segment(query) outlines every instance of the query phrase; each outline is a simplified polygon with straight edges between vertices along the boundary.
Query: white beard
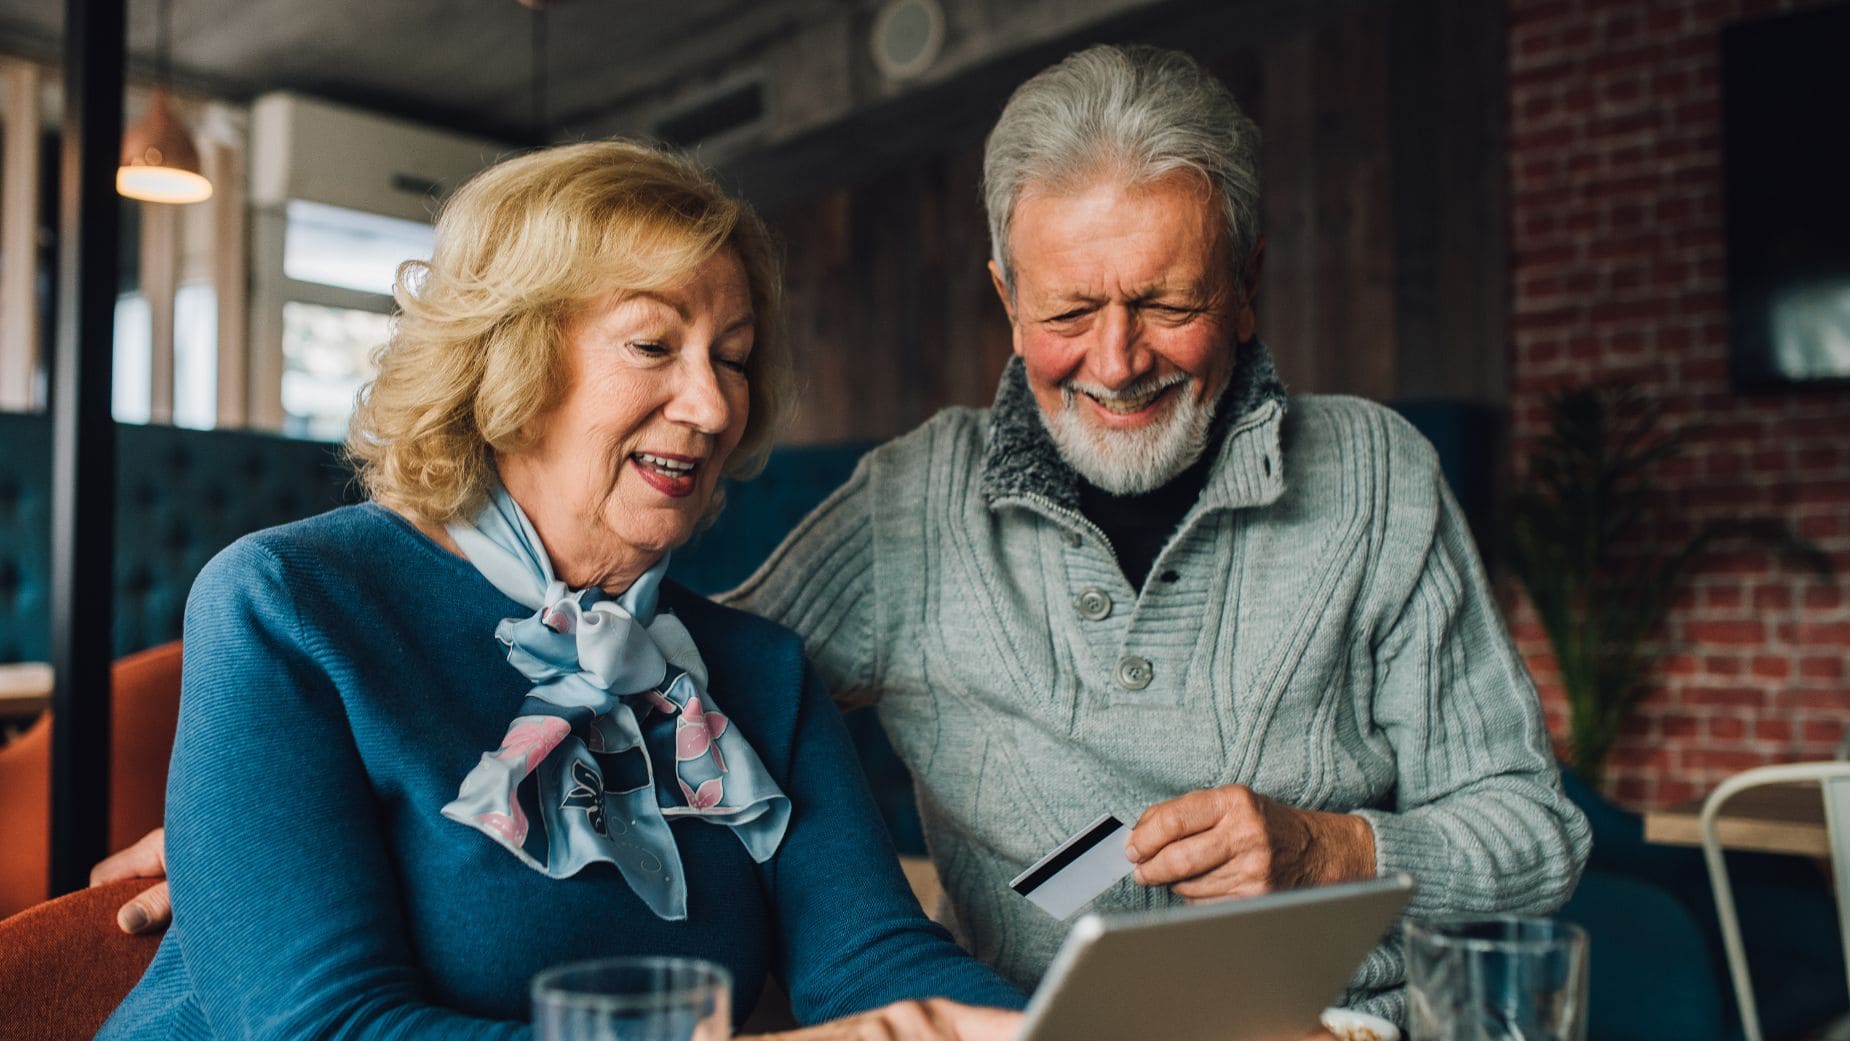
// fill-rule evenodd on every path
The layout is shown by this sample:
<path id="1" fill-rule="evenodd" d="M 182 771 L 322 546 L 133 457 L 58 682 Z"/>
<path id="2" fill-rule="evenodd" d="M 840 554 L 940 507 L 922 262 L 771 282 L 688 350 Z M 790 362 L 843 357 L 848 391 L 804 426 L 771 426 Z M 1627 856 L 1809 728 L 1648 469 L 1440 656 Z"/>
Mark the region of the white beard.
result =
<path id="1" fill-rule="evenodd" d="M 1194 378 L 1178 373 L 1166 378 L 1149 377 L 1117 392 L 1068 381 L 1062 384 L 1063 405 L 1055 415 L 1040 409 L 1042 423 L 1064 460 L 1087 481 L 1113 495 L 1136 495 L 1157 489 L 1184 472 L 1202 456 L 1222 387 L 1204 401 L 1197 397 Z M 1135 431 L 1098 427 L 1080 414 L 1077 397 L 1081 392 L 1105 401 L 1133 399 L 1166 387 L 1177 387 L 1166 415 Z"/>

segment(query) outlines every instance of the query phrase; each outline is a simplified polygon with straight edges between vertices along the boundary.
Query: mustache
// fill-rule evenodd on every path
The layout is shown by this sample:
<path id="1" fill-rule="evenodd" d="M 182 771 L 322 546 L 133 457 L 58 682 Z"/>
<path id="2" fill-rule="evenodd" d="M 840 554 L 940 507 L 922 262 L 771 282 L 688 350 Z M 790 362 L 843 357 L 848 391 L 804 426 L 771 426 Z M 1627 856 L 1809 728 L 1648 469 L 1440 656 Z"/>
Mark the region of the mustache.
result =
<path id="1" fill-rule="evenodd" d="M 1062 393 L 1064 407 L 1073 408 L 1077 394 L 1082 393 L 1102 402 L 1109 403 L 1134 400 L 1161 392 L 1174 386 L 1193 383 L 1194 377 L 1182 372 L 1175 372 L 1165 376 L 1151 375 L 1141 378 L 1126 386 L 1115 390 L 1069 378 L 1060 382 L 1058 386 Z"/>

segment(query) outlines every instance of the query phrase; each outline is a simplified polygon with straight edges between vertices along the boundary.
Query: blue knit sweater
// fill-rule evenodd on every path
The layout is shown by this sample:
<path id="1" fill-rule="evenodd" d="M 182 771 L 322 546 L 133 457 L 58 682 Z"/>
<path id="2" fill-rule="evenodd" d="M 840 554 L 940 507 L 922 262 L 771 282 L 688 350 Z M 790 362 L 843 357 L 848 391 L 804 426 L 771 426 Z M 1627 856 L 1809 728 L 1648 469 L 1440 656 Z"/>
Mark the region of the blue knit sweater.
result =
<path id="1" fill-rule="evenodd" d="M 836 712 L 789 631 L 668 586 L 662 602 L 686 623 L 711 670 L 711 688 L 794 804 L 790 827 L 776 857 L 758 866 L 727 829 L 682 819 L 671 825 L 689 875 L 689 918 L 672 924 L 653 915 L 609 864 L 597 864 L 567 880 L 546 879 L 480 833 L 438 815 L 479 755 L 495 748 L 528 687 L 491 636 L 499 619 L 529 613 L 392 512 L 365 504 L 256 534 L 228 547 L 201 572 L 187 605 L 181 714 L 167 796 L 168 851 L 176 918 L 147 974 L 105 1026 L 99 1038 L 310 1037 L 526 1037 L 529 978 L 559 961 L 620 954 L 692 955 L 719 961 L 733 972 L 735 1016 L 745 1017 L 768 974 L 781 978 L 799 1020 L 817 1022 L 908 997 L 945 995 L 969 1002 L 1020 1007 L 1021 995 L 959 950 L 911 898 Z"/>

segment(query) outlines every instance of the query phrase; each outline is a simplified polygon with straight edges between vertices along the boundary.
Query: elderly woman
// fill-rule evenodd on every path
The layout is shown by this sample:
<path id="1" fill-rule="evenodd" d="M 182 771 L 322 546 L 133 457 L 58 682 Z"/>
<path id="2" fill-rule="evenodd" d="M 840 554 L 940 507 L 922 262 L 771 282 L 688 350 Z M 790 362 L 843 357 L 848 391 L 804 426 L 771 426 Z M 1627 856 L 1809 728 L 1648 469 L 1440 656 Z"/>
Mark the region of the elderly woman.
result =
<path id="1" fill-rule="evenodd" d="M 354 420 L 349 449 L 372 501 L 244 538 L 214 559 L 197 579 L 186 613 L 183 701 L 167 804 L 174 923 L 146 975 L 100 1037 L 522 1036 L 529 978 L 552 963 L 603 955 L 695 954 L 730 968 L 741 1018 L 773 974 L 805 1023 L 851 1016 L 802 1037 L 1005 1038 L 1018 1017 L 952 1002 L 1019 1007 L 1021 998 L 922 916 L 896 864 L 836 712 L 787 630 L 700 599 L 662 578 L 671 552 L 719 509 L 721 475 L 748 476 L 762 464 L 789 385 L 774 254 L 762 223 L 686 161 L 632 144 L 595 142 L 509 160 L 474 179 L 444 209 L 433 259 L 401 268 L 398 323 Z"/>

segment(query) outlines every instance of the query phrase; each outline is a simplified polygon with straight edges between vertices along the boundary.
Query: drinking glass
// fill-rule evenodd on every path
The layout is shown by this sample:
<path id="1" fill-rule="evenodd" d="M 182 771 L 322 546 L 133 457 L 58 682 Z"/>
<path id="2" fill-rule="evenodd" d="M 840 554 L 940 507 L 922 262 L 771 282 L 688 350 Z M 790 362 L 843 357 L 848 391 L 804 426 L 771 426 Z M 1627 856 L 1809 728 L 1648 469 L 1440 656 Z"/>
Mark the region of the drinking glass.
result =
<path id="1" fill-rule="evenodd" d="M 1494 917 L 1409 921 L 1406 932 L 1406 969 L 1410 1041 L 1586 1041 L 1587 936 L 1579 926 L 1546 918 Z"/>
<path id="2" fill-rule="evenodd" d="M 721 966 L 698 959 L 663 957 L 630 957 L 574 962 L 548 969 L 534 977 L 531 990 L 536 1041 L 726 1041 L 731 1035 L 731 975 Z"/>

